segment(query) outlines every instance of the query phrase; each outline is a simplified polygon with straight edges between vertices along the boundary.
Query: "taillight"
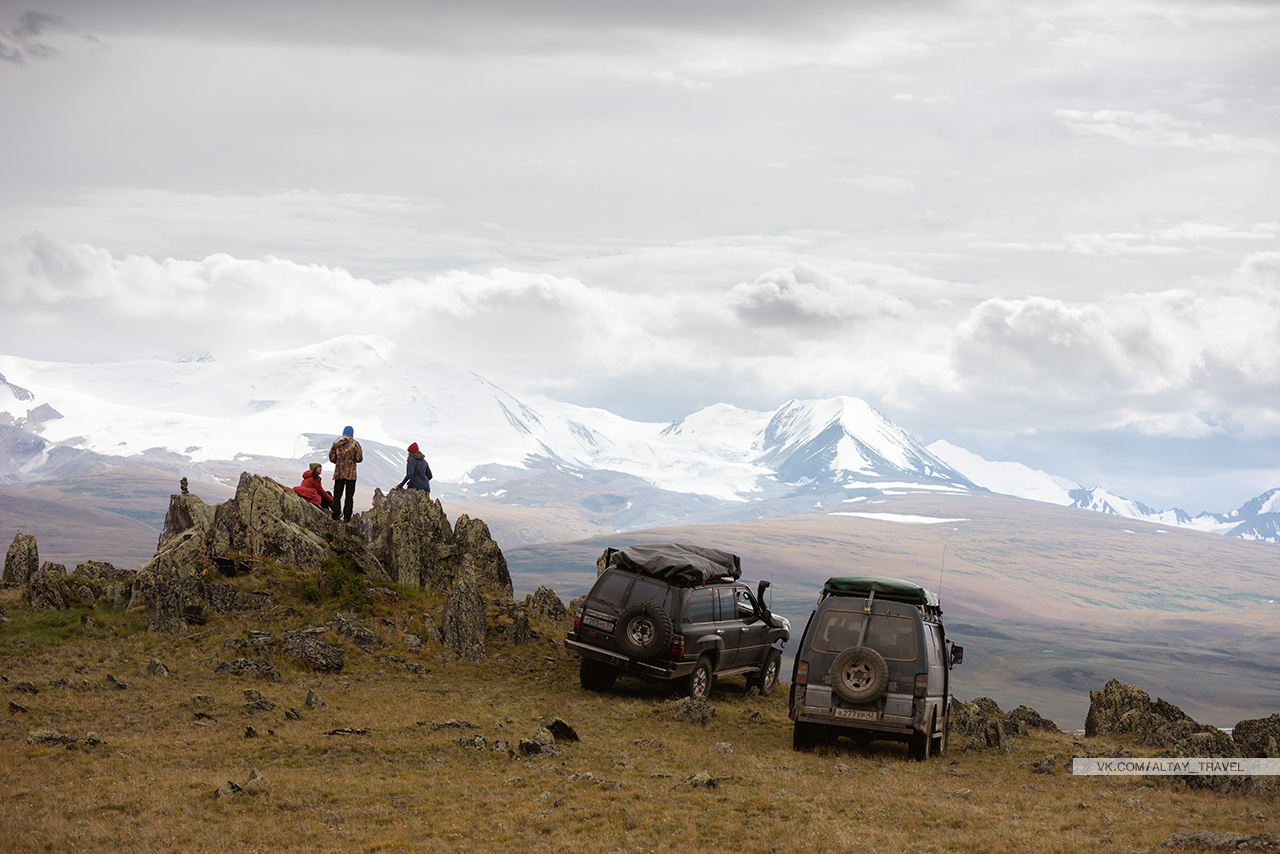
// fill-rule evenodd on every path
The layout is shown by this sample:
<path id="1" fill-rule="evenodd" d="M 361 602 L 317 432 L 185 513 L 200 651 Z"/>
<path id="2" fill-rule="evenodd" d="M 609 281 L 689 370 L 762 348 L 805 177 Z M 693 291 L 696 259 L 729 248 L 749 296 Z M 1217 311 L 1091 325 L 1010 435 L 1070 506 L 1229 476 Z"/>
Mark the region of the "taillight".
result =
<path id="1" fill-rule="evenodd" d="M 928 673 L 922 673 L 915 676 L 913 696 L 916 698 L 922 698 L 927 695 L 928 681 Z"/>
<path id="2" fill-rule="evenodd" d="M 809 666 L 807 662 L 801 661 L 797 663 L 795 679 L 796 684 L 802 686 L 807 685 L 807 678 Z"/>
<path id="3" fill-rule="evenodd" d="M 575 633 L 579 631 L 581 625 L 583 614 L 583 608 L 580 607 L 575 613 L 574 618 L 574 631 Z"/>
<path id="4" fill-rule="evenodd" d="M 685 639 L 682 634 L 674 634 L 668 652 L 671 657 L 676 658 L 683 656 L 685 649 Z"/>

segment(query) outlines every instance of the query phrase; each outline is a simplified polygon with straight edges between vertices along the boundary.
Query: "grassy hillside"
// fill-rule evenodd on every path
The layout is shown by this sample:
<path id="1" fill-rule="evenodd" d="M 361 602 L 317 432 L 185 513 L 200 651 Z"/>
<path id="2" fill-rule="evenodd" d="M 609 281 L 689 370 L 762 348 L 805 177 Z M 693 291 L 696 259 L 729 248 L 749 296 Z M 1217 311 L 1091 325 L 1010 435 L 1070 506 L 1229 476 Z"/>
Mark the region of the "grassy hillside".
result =
<path id="1" fill-rule="evenodd" d="M 1015 740 L 1012 753 L 952 751 L 946 758 L 914 764 L 898 744 L 857 748 L 850 741 L 806 755 L 792 752 L 784 689 L 767 698 L 749 695 L 739 678 L 716 684 L 706 724 L 668 719 L 672 698 L 660 688 L 626 679 L 604 696 L 579 689 L 574 662 L 556 642 L 565 626 L 538 626 L 543 636 L 524 646 L 494 648 L 482 662 L 461 662 L 437 646 L 409 651 L 401 630 L 441 604 L 434 594 L 404 589 L 363 606 L 364 619 L 385 641 L 368 653 L 343 639 L 347 668 L 330 676 L 299 669 L 275 651 L 263 654 L 280 672 L 276 681 L 216 674 L 216 664 L 248 654 L 225 646 L 256 629 L 280 639 L 284 631 L 323 623 L 338 605 L 287 599 L 287 577 L 277 607 L 266 613 L 217 618 L 186 639 L 148 634 L 140 614 L 89 612 L 31 613 L 18 604 L 15 590 L 0 591 L 10 621 L 0 624 L 0 685 L 11 705 L 0 723 L 0 846 L 6 851 L 128 850 L 133 851 L 639 851 L 662 850 L 717 851 L 1147 851 L 1174 832 L 1280 833 L 1280 811 L 1273 797 L 1211 795 L 1162 778 L 1076 778 L 1064 771 L 1072 755 L 1101 755 L 1134 747 L 1123 742 L 1046 734 Z M 553 755 L 523 755 L 518 746 L 554 717 L 576 730 L 577 742 L 560 735 Z M 42 743 L 38 730 L 56 731 L 74 743 Z"/>

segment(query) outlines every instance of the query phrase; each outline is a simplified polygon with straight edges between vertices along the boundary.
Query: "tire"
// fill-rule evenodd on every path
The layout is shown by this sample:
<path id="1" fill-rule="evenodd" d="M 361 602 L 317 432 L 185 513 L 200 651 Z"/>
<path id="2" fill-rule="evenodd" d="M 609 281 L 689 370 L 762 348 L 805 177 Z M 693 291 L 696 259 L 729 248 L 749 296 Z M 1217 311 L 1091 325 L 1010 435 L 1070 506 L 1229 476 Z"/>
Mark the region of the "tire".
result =
<path id="1" fill-rule="evenodd" d="M 705 700 L 709 696 L 714 676 L 710 660 L 707 656 L 699 658 L 692 672 L 680 680 L 680 693 L 689 698 Z"/>
<path id="2" fill-rule="evenodd" d="M 818 725 L 797 721 L 793 724 L 793 750 L 799 752 L 810 752 L 818 745 Z"/>
<path id="3" fill-rule="evenodd" d="M 880 697 L 886 689 L 888 682 L 888 668 L 882 656 L 870 647 L 849 647 L 837 655 L 829 671 L 833 689 L 840 698 L 849 703 L 865 703 Z"/>
<path id="4" fill-rule="evenodd" d="M 758 674 L 753 678 L 752 683 L 759 691 L 760 696 L 767 697 L 772 693 L 777 684 L 781 665 L 781 653 L 776 649 L 771 648 L 766 655 L 764 661 Z"/>
<path id="5" fill-rule="evenodd" d="M 615 637 L 622 652 L 634 658 L 640 659 L 653 658 L 668 649 L 673 633 L 672 621 L 665 611 L 652 602 L 639 602 L 629 606 L 622 611 L 616 623 Z"/>
<path id="6" fill-rule="evenodd" d="M 944 716 L 941 731 L 935 734 L 933 740 L 932 755 L 942 758 L 946 756 L 947 749 L 949 738 L 949 728 L 950 712 L 948 711 Z"/>
<path id="7" fill-rule="evenodd" d="M 590 691 L 603 692 L 611 689 L 618 675 L 618 670 L 602 662 L 587 658 L 582 658 L 580 662 L 580 683 L 583 688 Z"/>
<path id="8" fill-rule="evenodd" d="M 925 762 L 930 755 L 936 721 L 936 712 L 931 716 L 927 731 L 911 733 L 908 743 L 910 756 L 914 761 Z"/>

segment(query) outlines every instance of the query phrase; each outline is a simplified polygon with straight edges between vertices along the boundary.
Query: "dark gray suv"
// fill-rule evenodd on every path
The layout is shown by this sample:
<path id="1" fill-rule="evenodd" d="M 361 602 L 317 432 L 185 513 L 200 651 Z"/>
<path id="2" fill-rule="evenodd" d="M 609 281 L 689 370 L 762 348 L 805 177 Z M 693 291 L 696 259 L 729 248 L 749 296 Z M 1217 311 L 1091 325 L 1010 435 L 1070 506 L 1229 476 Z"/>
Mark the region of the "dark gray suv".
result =
<path id="1" fill-rule="evenodd" d="M 834 577 L 827 580 L 807 624 L 794 663 L 790 701 L 794 749 L 807 750 L 847 734 L 862 744 L 879 738 L 906 741 L 914 759 L 945 754 L 952 703 L 950 669 L 962 661 L 963 649 L 947 640 L 937 596 L 913 583 L 887 578 L 863 577 Z"/>
<path id="2" fill-rule="evenodd" d="M 742 675 L 764 695 L 771 693 L 778 681 L 783 645 L 791 636 L 787 619 L 771 614 L 762 599 L 768 581 L 761 581 L 755 592 L 739 581 L 741 574 L 739 557 L 721 550 L 681 544 L 660 544 L 606 550 L 601 560 L 602 572 L 577 611 L 566 644 L 580 655 L 580 684 L 588 690 L 607 691 L 621 674 L 675 682 L 683 694 L 696 698 L 707 698 L 715 679 Z"/>

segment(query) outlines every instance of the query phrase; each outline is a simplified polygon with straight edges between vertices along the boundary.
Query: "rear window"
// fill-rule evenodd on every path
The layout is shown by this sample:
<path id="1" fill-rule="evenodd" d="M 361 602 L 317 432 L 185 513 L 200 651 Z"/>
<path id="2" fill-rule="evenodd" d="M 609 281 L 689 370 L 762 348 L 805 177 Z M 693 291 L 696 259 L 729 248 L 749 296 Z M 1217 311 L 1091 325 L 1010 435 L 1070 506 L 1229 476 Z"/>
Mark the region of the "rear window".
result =
<path id="1" fill-rule="evenodd" d="M 814 634 L 812 648 L 820 652 L 837 654 L 845 649 L 856 645 L 865 619 L 870 619 L 863 645 L 876 650 L 886 660 L 911 661 L 918 657 L 917 631 L 915 622 L 910 618 L 884 614 L 866 614 L 862 611 L 830 609 L 821 614 Z"/>
<path id="2" fill-rule="evenodd" d="M 663 583 L 645 576 L 639 576 L 623 572 L 610 571 L 605 573 L 599 580 L 590 597 L 595 601 L 612 606 L 620 611 L 625 605 L 637 602 L 652 601 L 665 606 L 665 599 L 670 587 Z M 634 582 L 629 601 L 625 600 L 627 589 Z"/>

